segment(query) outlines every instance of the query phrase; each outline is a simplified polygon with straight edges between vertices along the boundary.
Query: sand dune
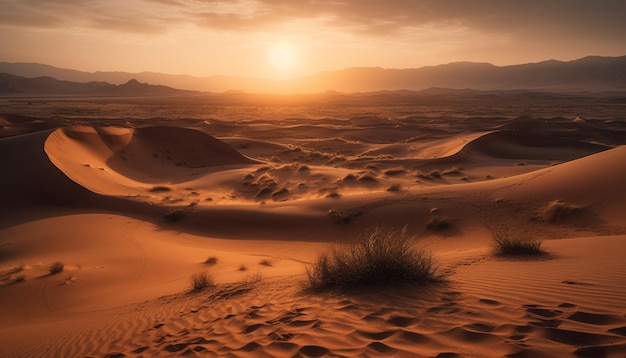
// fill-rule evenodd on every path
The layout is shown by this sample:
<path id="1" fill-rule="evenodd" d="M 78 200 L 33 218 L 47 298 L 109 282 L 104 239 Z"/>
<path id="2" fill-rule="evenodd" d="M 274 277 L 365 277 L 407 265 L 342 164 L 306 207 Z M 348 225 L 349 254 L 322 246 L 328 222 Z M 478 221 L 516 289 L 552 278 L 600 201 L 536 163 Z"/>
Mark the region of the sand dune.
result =
<path id="1" fill-rule="evenodd" d="M 372 116 L 356 116 L 344 121 L 337 119 L 233 122 L 189 121 L 189 127 L 172 126 L 172 121 L 124 121 L 124 126 L 102 120 L 0 139 L 0 166 L 5 170 L 0 178 L 0 344 L 2 357 L 55 356 L 411 356 L 425 357 L 482 356 L 621 356 L 626 354 L 625 267 L 621 256 L 626 244 L 625 148 L 620 124 L 609 121 L 528 118 L 510 119 L 399 118 L 394 120 Z M 420 238 L 419 244 L 432 251 L 445 282 L 424 288 L 374 288 L 348 293 L 311 294 L 301 291 L 305 268 L 328 243 L 343 240 L 377 224 L 405 226 Z M 542 239 L 549 254 L 535 259 L 507 259 L 491 255 L 492 236 L 502 233 Z M 217 286 L 198 293 L 188 293 L 190 275 L 203 270 L 215 275 Z M 55 260 L 65 263 L 63 272 L 51 275 L 48 269 Z M 433 228 L 426 225 L 435 217 L 446 221 L 447 227 Z"/>

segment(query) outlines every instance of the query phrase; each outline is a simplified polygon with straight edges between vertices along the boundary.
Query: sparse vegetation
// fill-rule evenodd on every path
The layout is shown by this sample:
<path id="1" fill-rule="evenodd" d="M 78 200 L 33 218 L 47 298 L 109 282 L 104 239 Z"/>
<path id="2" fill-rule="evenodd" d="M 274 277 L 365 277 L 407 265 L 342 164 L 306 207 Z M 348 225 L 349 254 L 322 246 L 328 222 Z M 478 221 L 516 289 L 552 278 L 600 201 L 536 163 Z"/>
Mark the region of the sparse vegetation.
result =
<path id="1" fill-rule="evenodd" d="M 498 256 L 529 256 L 542 255 L 547 253 L 542 248 L 542 242 L 538 240 L 505 234 L 499 233 L 494 235 L 494 239 L 495 245 L 494 250 L 494 254 Z"/>
<path id="2" fill-rule="evenodd" d="M 239 266 L 238 271 L 246 271 L 249 269 L 244 265 L 243 264 Z"/>
<path id="3" fill-rule="evenodd" d="M 206 288 L 215 286 L 214 276 L 206 272 L 199 272 L 192 275 L 191 280 L 191 291 L 194 292 L 200 291 Z"/>
<path id="4" fill-rule="evenodd" d="M 332 210 L 333 209 L 329 210 L 328 214 L 332 222 L 336 224 L 345 224 L 349 223 L 354 219 L 360 215 L 361 215 L 361 211 L 342 211 Z"/>
<path id="5" fill-rule="evenodd" d="M 262 276 L 260 272 L 256 272 L 258 273 L 247 275 L 246 278 L 243 279 L 241 283 L 244 285 L 249 286 L 254 285 L 262 281 Z"/>
<path id="6" fill-rule="evenodd" d="M 403 169 L 389 169 L 384 172 L 384 175 L 387 176 L 395 177 L 405 175 L 407 174 L 407 171 Z"/>
<path id="7" fill-rule="evenodd" d="M 414 248 L 416 238 L 407 232 L 406 227 L 401 229 L 390 227 L 375 227 L 364 232 L 347 243 L 334 245 L 328 251 L 321 254 L 315 263 L 307 268 L 307 280 L 304 287 L 309 290 L 332 289 L 348 289 L 363 286 L 371 286 L 404 283 L 405 284 L 421 284 L 438 281 L 438 277 L 430 254 Z"/>
<path id="8" fill-rule="evenodd" d="M 52 275 L 57 274 L 63 272 L 64 268 L 64 264 L 61 262 L 57 261 L 50 265 L 49 269 L 49 273 Z"/>
<path id="9" fill-rule="evenodd" d="M 436 216 L 431 216 L 427 224 L 427 229 L 435 231 L 438 231 L 446 229 L 451 227 L 452 223 L 450 219 L 449 218 L 445 216 L 435 215 Z"/>
<path id="10" fill-rule="evenodd" d="M 185 212 L 183 210 L 179 209 L 168 210 L 164 215 L 163 213 L 163 219 L 168 222 L 176 222 L 180 220 L 185 216 Z"/>
<path id="11" fill-rule="evenodd" d="M 207 258 L 204 263 L 208 265 L 213 265 L 217 264 L 218 260 L 216 256 L 211 256 Z"/>
<path id="12" fill-rule="evenodd" d="M 272 266 L 273 266 L 273 264 L 270 260 L 266 259 L 262 259 L 259 263 L 260 265 L 269 267 Z"/>
<path id="13" fill-rule="evenodd" d="M 167 192 L 173 190 L 169 187 L 161 185 L 158 185 L 153 187 L 148 191 L 153 192 Z"/>
<path id="14" fill-rule="evenodd" d="M 554 201 L 549 203 L 541 210 L 539 217 L 542 221 L 552 223 L 562 221 L 566 219 L 579 212 L 582 209 L 570 203 L 559 200 Z"/>

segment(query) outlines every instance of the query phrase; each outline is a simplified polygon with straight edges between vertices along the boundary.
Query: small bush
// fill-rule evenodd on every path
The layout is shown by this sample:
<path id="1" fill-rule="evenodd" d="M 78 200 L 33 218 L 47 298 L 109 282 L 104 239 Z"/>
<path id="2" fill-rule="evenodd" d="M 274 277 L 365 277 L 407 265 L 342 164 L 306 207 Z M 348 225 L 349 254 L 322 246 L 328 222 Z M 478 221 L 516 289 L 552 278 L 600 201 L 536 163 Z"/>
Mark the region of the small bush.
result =
<path id="1" fill-rule="evenodd" d="M 307 280 L 304 287 L 309 290 L 332 289 L 348 289 L 363 286 L 372 286 L 399 283 L 423 283 L 437 281 L 436 271 L 430 254 L 414 249 L 415 237 L 407 232 L 406 228 L 400 229 L 388 227 L 374 227 L 353 239 L 346 244 L 333 246 L 326 252 L 321 254 L 315 263 L 307 268 Z"/>
<path id="2" fill-rule="evenodd" d="M 180 209 L 175 209 L 167 211 L 164 215 L 163 213 L 163 219 L 168 222 L 176 222 L 182 219 L 185 215 L 184 211 Z"/>
<path id="3" fill-rule="evenodd" d="M 206 259 L 204 263 L 208 265 L 213 265 L 217 264 L 218 260 L 217 257 L 213 256 L 211 256 Z"/>
<path id="4" fill-rule="evenodd" d="M 494 253 L 499 256 L 523 256 L 542 255 L 546 253 L 542 248 L 542 242 L 539 240 L 524 238 L 501 234 L 494 235 L 495 246 Z"/>
<path id="5" fill-rule="evenodd" d="M 213 275 L 212 275 L 207 272 L 199 272 L 192 275 L 191 280 L 191 291 L 196 292 L 202 290 L 206 288 L 215 286 L 214 279 Z"/>
<path id="6" fill-rule="evenodd" d="M 436 231 L 444 230 L 451 227 L 452 225 L 450 219 L 444 216 L 432 216 L 429 220 L 427 224 L 427 229 L 431 230 Z"/>
<path id="7" fill-rule="evenodd" d="M 246 271 L 249 269 L 244 265 L 243 264 L 239 266 L 238 271 Z"/>
<path id="8" fill-rule="evenodd" d="M 241 282 L 244 285 L 249 286 L 254 285 L 262 281 L 262 276 L 260 272 L 257 272 L 257 273 L 249 275 Z"/>
<path id="9" fill-rule="evenodd" d="M 577 207 L 570 203 L 565 202 L 560 200 L 556 200 L 550 203 L 549 203 L 541 210 L 540 215 L 540 220 L 547 222 L 552 223 L 564 220 L 579 212 L 582 208 Z"/>
<path id="10" fill-rule="evenodd" d="M 335 224 L 341 225 L 342 224 L 348 224 L 360 215 L 361 215 L 361 212 L 357 211 L 347 211 L 349 212 L 333 210 L 331 209 L 328 213 L 330 220 Z"/>
<path id="11" fill-rule="evenodd" d="M 271 261 L 267 259 L 264 259 L 260 261 L 259 264 L 263 266 L 267 266 L 268 267 L 273 266 L 272 262 Z"/>
<path id="12" fill-rule="evenodd" d="M 148 191 L 153 192 L 166 192 L 171 191 L 171 188 L 166 186 L 158 185 L 153 187 Z"/>
<path id="13" fill-rule="evenodd" d="M 62 262 L 56 261 L 58 262 L 54 262 L 49 268 L 49 272 L 51 275 L 61 273 L 64 269 L 64 265 Z"/>

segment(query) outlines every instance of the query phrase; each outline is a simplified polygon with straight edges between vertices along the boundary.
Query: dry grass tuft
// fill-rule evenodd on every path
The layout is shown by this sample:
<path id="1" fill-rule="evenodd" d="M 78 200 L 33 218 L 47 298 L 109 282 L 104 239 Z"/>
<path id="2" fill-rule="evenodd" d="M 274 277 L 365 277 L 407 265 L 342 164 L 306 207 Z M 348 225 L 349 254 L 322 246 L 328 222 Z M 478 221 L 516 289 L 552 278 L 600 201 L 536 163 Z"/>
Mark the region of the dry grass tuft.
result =
<path id="1" fill-rule="evenodd" d="M 495 248 L 494 246 L 494 254 L 497 256 L 530 256 L 545 255 L 546 253 L 542 248 L 542 242 L 538 240 L 502 234 L 496 234 L 494 237 Z"/>
<path id="2" fill-rule="evenodd" d="M 262 259 L 259 263 L 260 265 L 269 267 L 273 265 L 271 261 L 267 259 Z"/>
<path id="3" fill-rule="evenodd" d="M 363 213 L 357 210 L 345 211 L 331 210 L 330 209 L 328 213 L 329 218 L 333 223 L 338 225 L 347 224 L 351 222 Z"/>
<path id="4" fill-rule="evenodd" d="M 547 204 L 540 212 L 539 217 L 541 221 L 552 223 L 562 221 L 567 219 L 581 211 L 582 209 L 570 203 L 559 200 L 555 200 Z"/>
<path id="5" fill-rule="evenodd" d="M 407 232 L 406 227 L 401 229 L 390 227 L 373 227 L 345 244 L 331 246 L 329 250 L 319 256 L 316 262 L 307 268 L 307 280 L 304 285 L 306 290 L 341 289 L 349 289 L 364 286 L 371 286 L 395 284 L 399 283 L 408 284 L 422 284 L 439 280 L 430 254 L 414 248 L 416 238 Z"/>
<path id="6" fill-rule="evenodd" d="M 64 268 L 64 264 L 61 262 L 57 261 L 50 265 L 49 270 L 49 272 L 51 275 L 56 274 L 63 272 Z"/>
<path id="7" fill-rule="evenodd" d="M 211 256 L 207 258 L 204 263 L 208 265 L 213 265 L 217 264 L 218 260 L 216 256 Z"/>
<path id="8" fill-rule="evenodd" d="M 191 280 L 191 292 L 197 292 L 209 287 L 215 287 L 214 276 L 206 272 L 199 272 L 192 275 Z"/>
<path id="9" fill-rule="evenodd" d="M 238 271 L 246 271 L 249 269 L 244 265 L 243 264 L 239 266 Z"/>
<path id="10" fill-rule="evenodd" d="M 453 225 L 452 224 L 451 220 L 445 216 L 444 216 L 434 215 L 436 216 L 431 216 L 427 224 L 427 229 L 431 230 L 436 231 L 444 230 L 449 228 Z"/>
<path id="11" fill-rule="evenodd" d="M 169 187 L 161 185 L 157 185 L 148 190 L 151 192 L 167 192 L 173 190 Z"/>
<path id="12" fill-rule="evenodd" d="M 248 275 L 247 277 L 243 279 L 241 283 L 246 286 L 252 286 L 262 281 L 263 278 L 260 272 L 256 272 L 258 273 Z"/>
<path id="13" fill-rule="evenodd" d="M 176 222 L 180 220 L 185 216 L 185 212 L 183 210 L 179 209 L 168 210 L 164 215 L 163 213 L 163 219 L 168 222 Z"/>

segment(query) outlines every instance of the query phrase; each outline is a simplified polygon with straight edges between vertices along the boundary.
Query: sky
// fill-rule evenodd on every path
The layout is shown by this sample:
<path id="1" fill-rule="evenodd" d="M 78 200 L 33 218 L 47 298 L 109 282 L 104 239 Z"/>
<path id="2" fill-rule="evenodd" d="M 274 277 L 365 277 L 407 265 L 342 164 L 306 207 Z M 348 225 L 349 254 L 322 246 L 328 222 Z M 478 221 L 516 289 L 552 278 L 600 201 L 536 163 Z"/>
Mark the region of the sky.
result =
<path id="1" fill-rule="evenodd" d="M 96 71 L 157 72 L 200 76 L 223 75 L 285 79 L 352 67 L 413 68 L 461 61 L 488 62 L 497 65 L 519 64 L 554 59 L 566 61 L 591 55 L 610 56 L 626 56 L 626 1 L 620 0 L 271 0 L 0 0 L 0 62 L 34 62 L 91 72 Z"/>

